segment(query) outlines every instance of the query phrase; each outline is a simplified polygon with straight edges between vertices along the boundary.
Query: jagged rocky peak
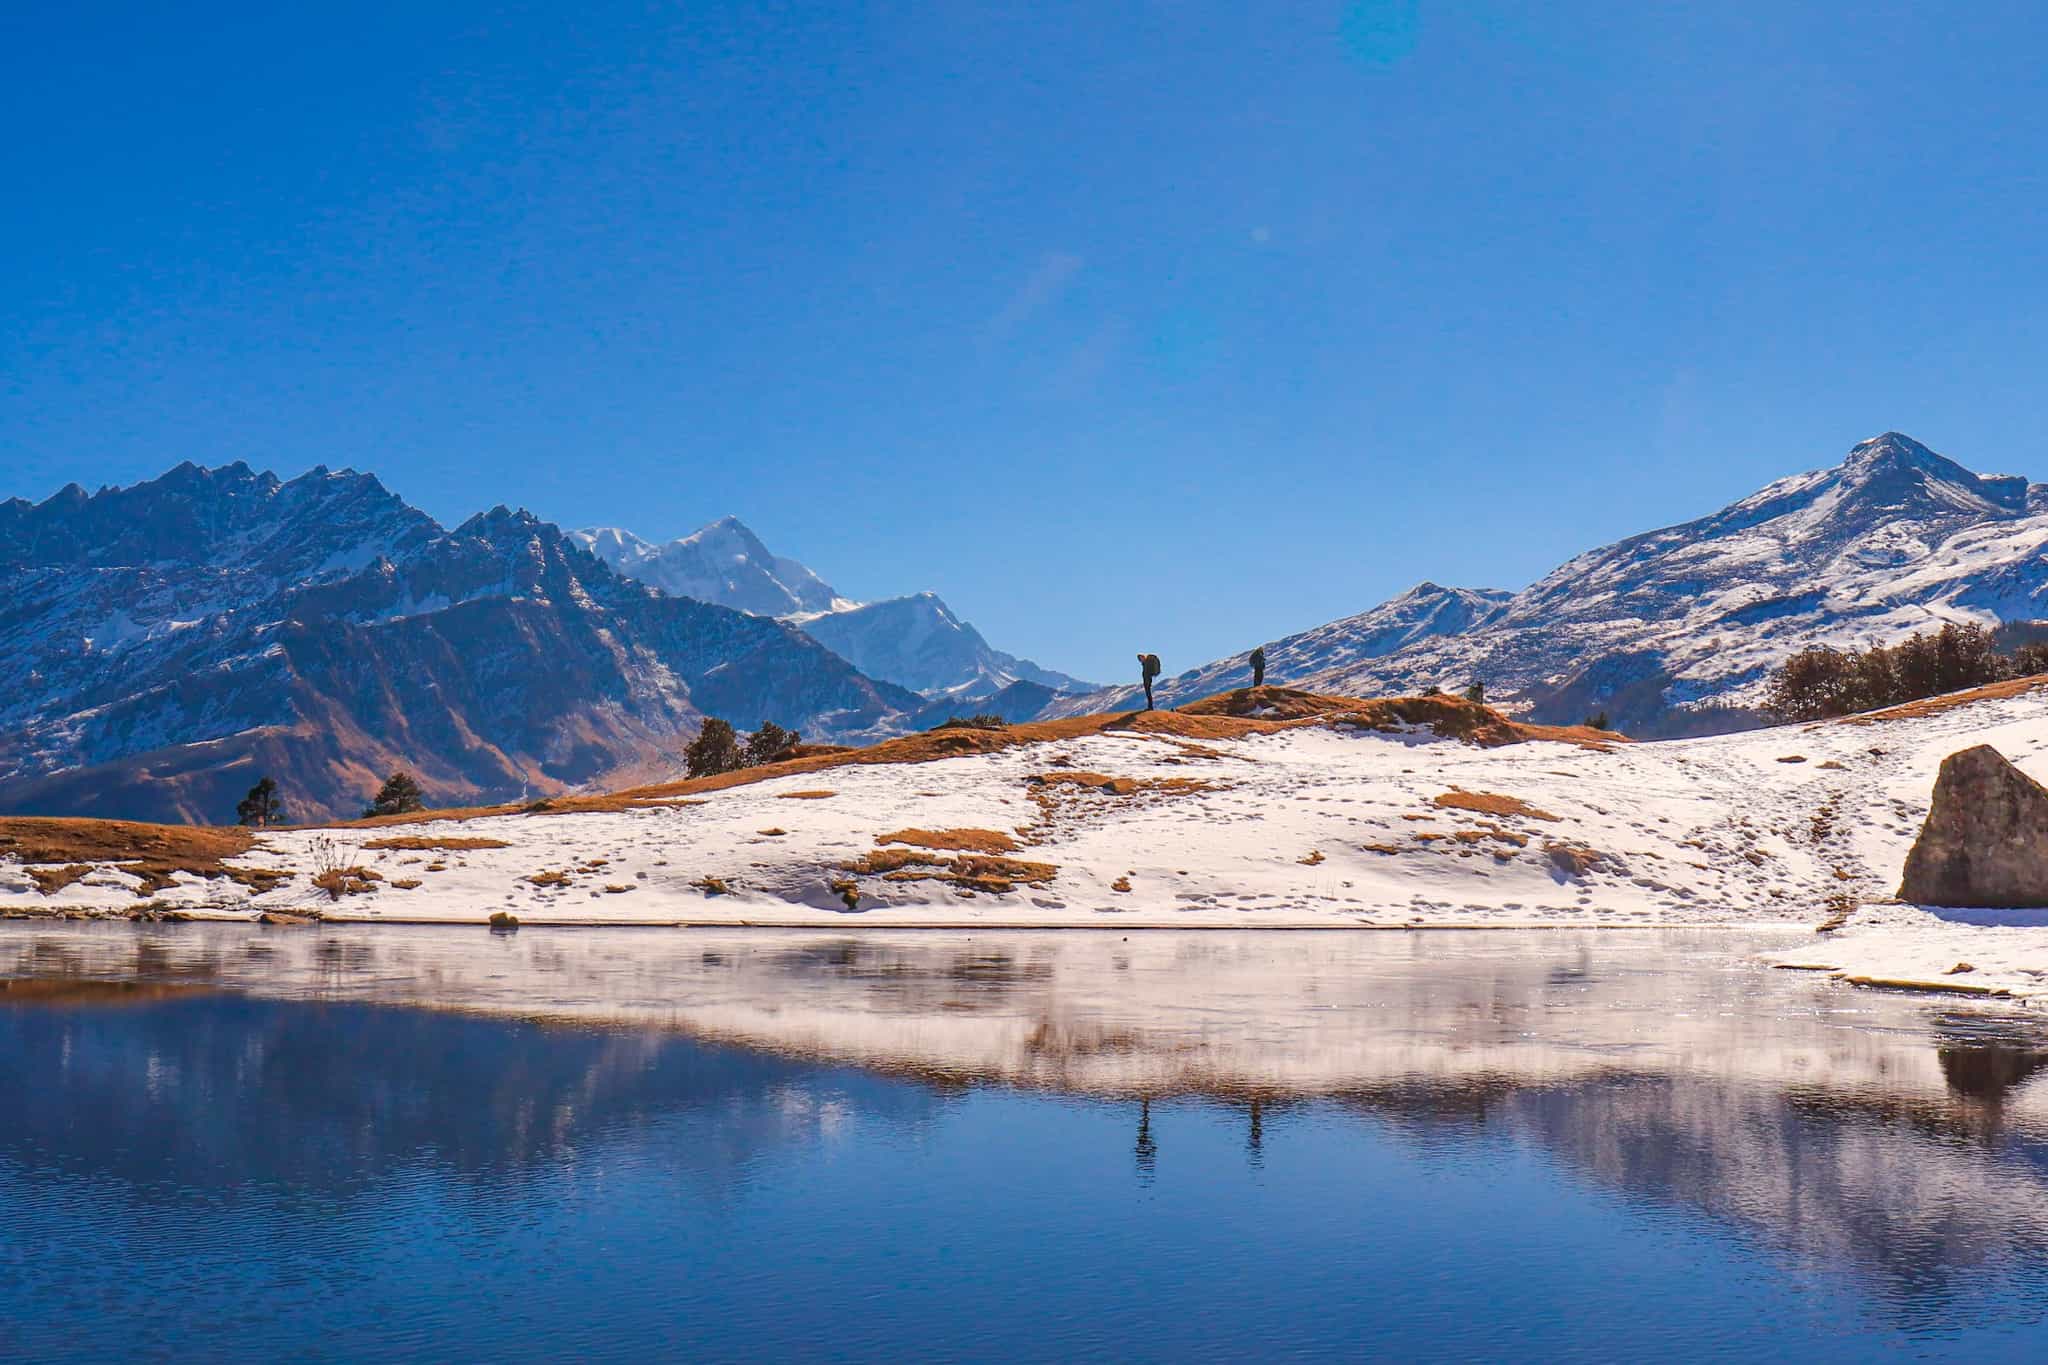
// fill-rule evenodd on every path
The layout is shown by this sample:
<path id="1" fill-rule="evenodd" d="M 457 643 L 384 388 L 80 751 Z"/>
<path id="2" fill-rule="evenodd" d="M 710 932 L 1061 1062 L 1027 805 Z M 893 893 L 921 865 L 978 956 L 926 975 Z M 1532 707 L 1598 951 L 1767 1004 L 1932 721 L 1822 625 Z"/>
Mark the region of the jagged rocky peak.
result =
<path id="1" fill-rule="evenodd" d="M 255 567 L 293 575 L 362 567 L 362 547 L 386 553 L 423 542 L 440 531 L 430 517 L 408 506 L 370 474 L 318 468 L 287 482 L 239 461 L 211 469 L 187 460 L 158 478 L 126 487 L 108 487 L 88 495 L 74 482 L 39 504 L 16 500 L 0 507 L 0 561 L 18 564 L 117 566 L 174 563 L 225 571 Z"/>

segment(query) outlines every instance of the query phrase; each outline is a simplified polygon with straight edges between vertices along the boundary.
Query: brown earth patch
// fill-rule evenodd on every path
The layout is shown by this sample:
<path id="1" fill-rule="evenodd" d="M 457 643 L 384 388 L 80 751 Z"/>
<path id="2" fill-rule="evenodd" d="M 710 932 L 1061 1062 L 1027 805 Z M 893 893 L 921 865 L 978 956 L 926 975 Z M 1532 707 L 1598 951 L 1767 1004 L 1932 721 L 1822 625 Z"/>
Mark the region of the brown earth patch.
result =
<path id="1" fill-rule="evenodd" d="M 934 830 L 911 828 L 875 836 L 878 844 L 906 844 L 924 848 L 997 854 L 1017 852 L 1020 846 L 1012 836 L 1000 831 L 969 828 Z"/>
<path id="2" fill-rule="evenodd" d="M 77 882 L 92 872 L 93 868 L 83 863 L 57 867 L 32 867 L 27 869 L 30 877 L 36 884 L 40 893 L 47 897 Z"/>
<path id="3" fill-rule="evenodd" d="M 292 873 L 276 869 L 227 867 L 222 860 L 247 854 L 256 847 L 255 833 L 244 827 L 181 826 L 78 818 L 0 817 L 0 856 L 27 864 L 113 864 L 141 880 L 138 894 L 153 895 L 175 886 L 174 874 L 181 872 L 209 880 L 226 877 L 261 894 L 290 879 Z"/>
<path id="4" fill-rule="evenodd" d="M 907 848 L 876 849 L 843 866 L 844 871 L 864 876 L 880 876 L 883 880 L 899 882 L 933 880 L 949 882 L 966 889 L 996 892 L 1011 891 L 1016 884 L 1042 885 L 1055 877 L 1058 869 L 1053 865 L 993 855 L 971 853 L 951 858 Z"/>
<path id="5" fill-rule="evenodd" d="M 837 795 L 836 791 L 821 789 L 813 789 L 777 793 L 778 799 L 807 800 L 816 800 L 832 798 Z"/>
<path id="6" fill-rule="evenodd" d="M 488 837 L 402 835 L 368 840 L 360 846 L 366 850 L 449 851 L 466 851 L 511 848 L 508 841 Z"/>
<path id="7" fill-rule="evenodd" d="M 1562 818 L 1533 806 L 1519 798 L 1491 793 L 1467 792 L 1457 788 L 1434 797 L 1433 804 L 1439 807 L 1463 810 L 1498 816 L 1516 816 L 1550 822 L 1559 822 Z"/>
<path id="8" fill-rule="evenodd" d="M 1132 795 L 1140 789 L 1139 779 L 1125 777 L 1114 777 L 1091 771 L 1065 770 L 1032 775 L 1027 780 L 1031 785 L 1048 787 L 1071 786 L 1122 796 Z"/>
<path id="9" fill-rule="evenodd" d="M 1563 843 L 1547 843 L 1544 848 L 1545 853 L 1553 865 L 1570 877 L 1581 877 L 1588 871 L 1602 866 L 1607 861 L 1604 854 L 1582 845 Z"/>

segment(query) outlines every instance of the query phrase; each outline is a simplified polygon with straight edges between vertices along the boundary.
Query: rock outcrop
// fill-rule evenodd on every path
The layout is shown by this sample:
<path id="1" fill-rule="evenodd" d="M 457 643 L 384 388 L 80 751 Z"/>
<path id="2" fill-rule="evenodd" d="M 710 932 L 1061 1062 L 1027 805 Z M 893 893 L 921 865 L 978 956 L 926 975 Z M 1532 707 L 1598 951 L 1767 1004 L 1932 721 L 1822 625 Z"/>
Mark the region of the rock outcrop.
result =
<path id="1" fill-rule="evenodd" d="M 1981 745 L 1949 755 L 1941 765 L 1927 819 L 1906 861 L 1899 897 L 1912 903 L 1956 907 L 2012 908 L 2048 906 L 2048 790 L 2012 765 L 1992 746 Z"/>

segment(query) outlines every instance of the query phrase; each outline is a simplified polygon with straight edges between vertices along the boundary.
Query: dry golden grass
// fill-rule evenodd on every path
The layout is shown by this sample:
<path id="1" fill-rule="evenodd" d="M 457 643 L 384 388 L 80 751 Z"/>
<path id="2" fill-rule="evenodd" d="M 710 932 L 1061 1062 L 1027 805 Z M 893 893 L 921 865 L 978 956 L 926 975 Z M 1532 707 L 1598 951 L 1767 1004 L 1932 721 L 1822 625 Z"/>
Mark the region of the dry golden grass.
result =
<path id="1" fill-rule="evenodd" d="M 764 837 L 782 837 L 786 835 L 788 831 L 780 827 L 770 827 L 757 830 L 757 834 Z"/>
<path id="2" fill-rule="evenodd" d="M 1999 700 L 2022 696 L 2048 686 L 2048 676 L 2037 675 L 1994 683 L 1972 689 L 1919 700 L 1880 710 L 1842 718 L 1837 723 L 1864 725 L 1882 721 L 1928 717 L 1980 701 Z"/>
<path id="3" fill-rule="evenodd" d="M 1134 794 L 1141 787 L 1138 779 L 1126 777 L 1114 777 L 1090 771 L 1062 770 L 1033 775 L 1026 780 L 1033 785 L 1047 787 L 1070 786 L 1122 796 Z"/>
<path id="4" fill-rule="evenodd" d="M 1000 831 L 969 828 L 933 830 L 911 828 L 875 836 L 878 844 L 905 844 L 932 849 L 989 853 L 1010 853 L 1018 851 L 1020 846 L 1012 836 Z"/>
<path id="5" fill-rule="evenodd" d="M 1128 876 L 1124 875 L 1117 878 L 1111 885 L 1111 891 L 1121 893 L 1129 893 L 1132 889 L 1132 884 Z"/>
<path id="6" fill-rule="evenodd" d="M 880 848 L 869 852 L 843 865 L 843 870 L 860 875 L 885 875 L 913 866 L 946 867 L 951 865 L 951 859 L 907 848 Z"/>
<path id="7" fill-rule="evenodd" d="M 261 893 L 272 889 L 293 875 L 283 870 L 230 868 L 222 860 L 247 854 L 256 846 L 254 832 L 242 827 L 179 826 L 76 818 L 0 817 L 0 855 L 27 864 L 76 864 L 115 863 L 142 882 L 137 894 L 152 895 L 175 886 L 174 874 L 181 872 L 206 879 L 227 878 Z"/>
<path id="8" fill-rule="evenodd" d="M 1491 793 L 1468 792 L 1455 789 L 1434 798 L 1433 804 L 1439 807 L 1499 816 L 1515 816 L 1549 822 L 1558 822 L 1562 818 L 1533 806 L 1519 798 Z"/>
<path id="9" fill-rule="evenodd" d="M 410 890 L 418 888 L 424 884 L 420 879 L 414 878 L 395 879 L 389 883 L 394 889 L 403 890 Z"/>
<path id="10" fill-rule="evenodd" d="M 825 789 L 811 789 L 778 793 L 778 799 L 803 800 L 817 800 L 833 798 L 838 794 L 834 791 Z"/>
<path id="11" fill-rule="evenodd" d="M 1313 850 L 1307 855 L 1296 860 L 1299 863 L 1306 866 L 1315 866 L 1320 864 L 1326 859 L 1320 850 Z"/>
<path id="12" fill-rule="evenodd" d="M 554 887 L 571 885 L 570 875 L 564 870 L 546 870 L 528 876 L 525 880 L 537 887 Z"/>
<path id="13" fill-rule="evenodd" d="M 842 867 L 857 876 L 878 876 L 888 881 L 935 880 L 949 882 L 966 889 L 999 892 L 1011 890 L 1019 882 L 1038 886 L 1056 877 L 1056 866 L 995 855 L 970 853 L 950 858 L 912 848 L 876 848 Z"/>
<path id="14" fill-rule="evenodd" d="M 466 851 L 511 848 L 510 842 L 489 837 L 404 835 L 392 836 L 366 841 L 361 847 L 366 850 L 447 851 Z"/>
<path id="15" fill-rule="evenodd" d="M 1604 855 L 1583 845 L 1553 842 L 1544 845 L 1544 851 L 1553 865 L 1571 877 L 1579 877 L 1605 862 Z"/>
<path id="16" fill-rule="evenodd" d="M 326 869 L 316 874 L 312 880 L 314 886 L 328 894 L 331 900 L 340 900 L 344 895 L 370 894 L 375 888 L 373 884 L 384 880 L 378 872 L 358 866 Z"/>
<path id="17" fill-rule="evenodd" d="M 90 874 L 92 867 L 82 864 L 73 864 L 68 866 L 50 867 L 30 867 L 28 873 L 42 895 L 50 896 Z"/>

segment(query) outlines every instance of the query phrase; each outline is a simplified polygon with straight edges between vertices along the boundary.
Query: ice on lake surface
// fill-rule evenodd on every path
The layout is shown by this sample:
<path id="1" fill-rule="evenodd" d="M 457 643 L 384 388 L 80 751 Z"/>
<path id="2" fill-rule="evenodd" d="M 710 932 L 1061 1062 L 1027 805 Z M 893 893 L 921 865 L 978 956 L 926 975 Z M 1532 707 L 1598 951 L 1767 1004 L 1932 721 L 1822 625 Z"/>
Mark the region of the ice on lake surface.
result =
<path id="1" fill-rule="evenodd" d="M 1690 932 L 922 932 L 337 930 L 63 924 L 0 927 L 0 1357 L 549 1359 L 1294 1358 L 1933 1358 L 2048 1349 L 2048 1129 L 2048 1026 L 1991 1005 L 1868 992 L 1753 962 L 1793 936 Z"/>

